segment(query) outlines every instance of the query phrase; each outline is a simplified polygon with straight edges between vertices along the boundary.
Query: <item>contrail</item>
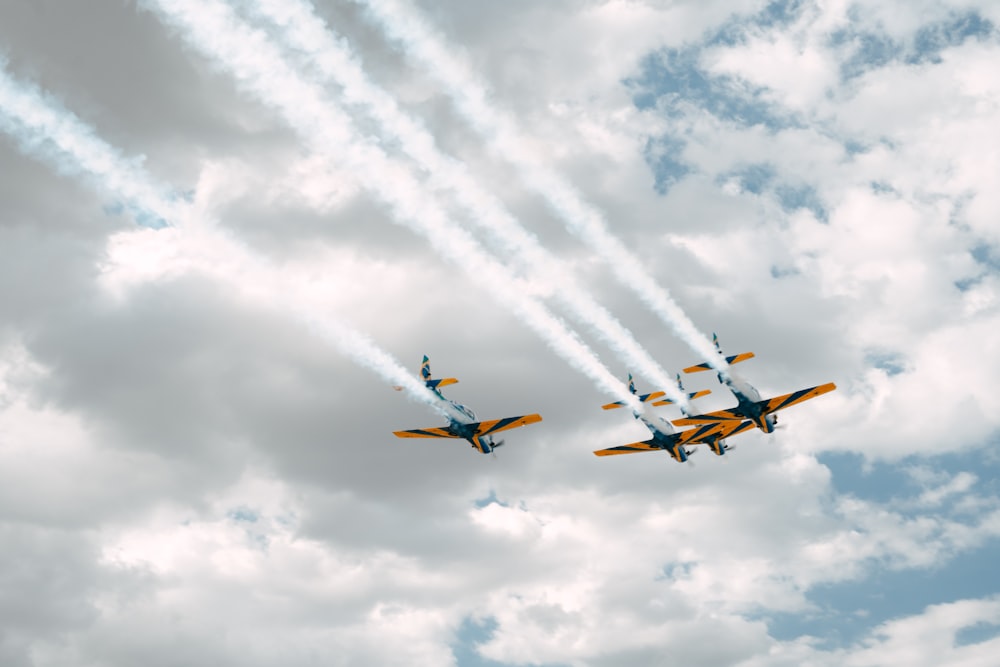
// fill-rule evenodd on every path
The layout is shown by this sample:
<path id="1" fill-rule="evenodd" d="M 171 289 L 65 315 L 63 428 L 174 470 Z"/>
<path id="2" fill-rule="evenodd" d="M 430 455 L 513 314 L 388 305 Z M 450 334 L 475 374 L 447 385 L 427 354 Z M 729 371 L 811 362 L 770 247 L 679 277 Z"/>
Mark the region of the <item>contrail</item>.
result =
<path id="1" fill-rule="evenodd" d="M 158 184 L 133 160 L 127 159 L 96 135 L 95 131 L 34 86 L 13 80 L 0 62 L 0 129 L 10 135 L 24 153 L 49 165 L 60 172 L 84 178 L 87 182 L 112 198 L 120 199 L 141 220 L 157 220 L 162 227 L 169 222 L 176 232 L 198 240 L 209 238 L 220 252 L 212 266 L 225 266 L 226 270 L 263 279 L 271 305 L 282 304 L 293 316 L 358 364 L 375 372 L 391 385 L 402 386 L 410 397 L 431 407 L 447 417 L 453 414 L 452 406 L 441 401 L 412 373 L 365 335 L 328 316 L 322 315 L 307 302 L 294 303 L 295 295 L 302 293 L 301 285 L 294 285 L 286 270 L 275 268 L 238 242 L 211 228 L 211 221 L 199 220 L 191 205 L 168 196 L 169 189 Z"/>
<path id="2" fill-rule="evenodd" d="M 161 227 L 171 218 L 175 205 L 168 190 L 157 186 L 138 176 L 141 172 L 141 159 L 128 160 L 116 150 L 99 139 L 91 129 L 37 88 L 16 82 L 6 73 L 7 61 L 0 59 L 0 129 L 12 137 L 23 152 L 47 163 L 59 172 L 102 182 L 113 197 L 122 199 L 138 223 L 146 226 Z M 136 202 L 152 203 L 152 208 L 136 208 Z M 153 214 L 153 210 L 165 213 L 163 217 Z"/>
<path id="3" fill-rule="evenodd" d="M 507 255 L 520 262 L 534 276 L 558 287 L 553 296 L 565 304 L 577 319 L 591 328 L 627 366 L 646 376 L 657 387 L 661 387 L 676 402 L 686 407 L 686 395 L 678 389 L 668 375 L 618 320 L 579 287 L 575 279 L 560 260 L 543 248 L 536 237 L 524 229 L 499 199 L 483 188 L 461 163 L 442 153 L 436 146 L 434 137 L 417 121 L 400 109 L 393 97 L 372 82 L 355 55 L 342 37 L 333 33 L 308 3 L 301 0 L 242 0 L 238 6 L 247 6 L 252 14 L 269 22 L 278 28 L 285 48 L 304 57 L 310 70 L 317 70 L 321 84 L 335 82 L 343 88 L 345 101 L 365 107 L 387 132 L 395 137 L 408 155 L 430 171 L 433 183 L 451 192 L 461 205 L 473 214 L 471 221 L 484 229 L 503 247 Z"/>
<path id="4" fill-rule="evenodd" d="M 397 42 L 443 84 L 458 109 L 472 126 L 484 137 L 495 152 L 517 167 L 524 183 L 542 195 L 568 228 L 605 260 L 618 280 L 627 287 L 682 340 L 724 377 L 728 377 L 728 365 L 665 289 L 641 268 L 641 262 L 609 230 L 601 213 L 583 198 L 567 180 L 537 159 L 525 142 L 513 116 L 499 110 L 489 91 L 470 68 L 416 10 L 399 0 L 354 0 L 365 6 L 369 15 L 379 23 L 389 38 Z"/>
<path id="5" fill-rule="evenodd" d="M 359 175 L 359 181 L 390 207 L 396 219 L 426 237 L 438 253 L 456 264 L 541 337 L 561 357 L 592 380 L 597 387 L 634 407 L 639 407 L 636 399 L 581 340 L 519 285 L 517 278 L 504 266 L 488 255 L 468 233 L 453 222 L 408 169 L 389 158 L 374 142 L 358 140 L 354 135 L 350 119 L 327 103 L 323 89 L 304 81 L 288 64 L 281 53 L 261 31 L 253 29 L 234 14 L 231 8 L 216 1 L 202 0 L 145 0 L 144 5 L 152 7 L 164 22 L 175 27 L 187 42 L 230 72 L 247 91 L 278 111 L 307 144 L 330 156 Z"/>

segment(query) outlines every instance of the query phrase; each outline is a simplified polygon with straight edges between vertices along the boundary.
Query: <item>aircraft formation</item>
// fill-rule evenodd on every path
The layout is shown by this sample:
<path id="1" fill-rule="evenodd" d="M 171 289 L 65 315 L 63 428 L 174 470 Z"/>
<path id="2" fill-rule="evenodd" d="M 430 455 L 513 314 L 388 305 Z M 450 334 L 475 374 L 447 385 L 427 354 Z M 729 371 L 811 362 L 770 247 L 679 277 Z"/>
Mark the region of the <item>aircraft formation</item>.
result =
<path id="1" fill-rule="evenodd" d="M 594 451 L 600 457 L 643 452 L 665 452 L 678 462 L 684 462 L 696 451 L 693 446 L 703 444 L 719 457 L 735 447 L 725 440 L 756 428 L 766 433 L 773 433 L 777 424 L 777 412 L 834 390 L 837 386 L 832 382 L 763 400 L 757 389 L 744 380 L 718 372 L 718 381 L 727 387 L 737 400 L 737 406 L 728 409 L 693 415 L 682 405 L 683 417 L 669 422 L 659 417 L 649 418 L 641 410 L 633 410 L 634 417 L 645 425 L 652 435 L 650 439 Z M 538 414 L 523 415 L 479 422 L 472 409 L 446 398 L 439 388 L 459 382 L 456 378 L 432 378 L 428 357 L 424 355 L 421 368 L 421 377 L 425 384 L 449 409 L 448 424 L 441 427 L 397 431 L 393 434 L 401 438 L 441 438 L 464 439 L 475 449 L 484 454 L 490 454 L 504 444 L 504 440 L 494 441 L 494 434 L 539 422 L 543 418 Z M 629 373 L 628 380 L 629 391 L 642 403 L 655 407 L 672 404 L 663 391 L 638 394 L 633 377 Z M 722 352 L 718 337 L 713 333 L 713 342 L 718 353 L 731 365 L 753 358 L 755 353 L 747 352 L 726 357 Z M 710 389 L 686 393 L 678 373 L 677 382 L 679 390 L 691 400 L 710 394 Z M 701 363 L 682 369 L 687 374 L 711 370 L 711 363 Z M 625 407 L 626 403 L 619 401 L 601 406 L 606 410 Z M 693 426 L 680 432 L 673 426 Z"/>

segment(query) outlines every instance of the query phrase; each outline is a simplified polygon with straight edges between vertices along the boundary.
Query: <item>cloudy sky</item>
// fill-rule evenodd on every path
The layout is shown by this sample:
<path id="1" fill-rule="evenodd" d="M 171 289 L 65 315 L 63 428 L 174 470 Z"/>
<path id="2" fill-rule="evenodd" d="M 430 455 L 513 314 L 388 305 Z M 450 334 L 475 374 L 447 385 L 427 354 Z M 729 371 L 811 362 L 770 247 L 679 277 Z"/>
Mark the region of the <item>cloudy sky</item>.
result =
<path id="1" fill-rule="evenodd" d="M 13 666 L 340 665 L 970 665 L 994 666 L 1000 647 L 1000 436 L 1000 78 L 1000 8 L 986 0 L 672 0 L 313 0 L 0 0 L 0 663 Z M 631 370 L 643 390 L 698 360 L 713 330 L 727 353 L 756 352 L 735 370 L 767 396 L 833 381 L 837 391 L 783 413 L 779 432 L 742 434 L 722 459 L 704 450 L 684 465 L 658 453 L 599 459 L 591 451 L 649 437 L 627 412 L 601 412 Z M 460 441 L 395 439 L 391 431 L 445 423 L 412 380 L 425 353 L 436 375 L 461 379 L 444 392 L 489 419 L 540 411 L 545 421 L 512 433 L 494 459 Z M 688 378 L 688 389 L 713 389 L 698 409 L 729 408 L 734 398 L 708 374 Z"/>

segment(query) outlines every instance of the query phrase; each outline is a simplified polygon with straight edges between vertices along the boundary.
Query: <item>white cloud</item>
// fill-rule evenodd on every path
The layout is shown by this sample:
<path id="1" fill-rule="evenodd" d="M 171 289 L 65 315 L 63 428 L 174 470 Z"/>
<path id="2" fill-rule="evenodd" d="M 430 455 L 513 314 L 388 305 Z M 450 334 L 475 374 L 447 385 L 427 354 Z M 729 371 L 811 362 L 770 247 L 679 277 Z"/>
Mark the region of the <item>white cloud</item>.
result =
<path id="1" fill-rule="evenodd" d="M 413 235 L 396 230 L 343 166 L 272 128 L 267 114 L 228 89 L 232 84 L 182 49 L 149 14 L 139 13 L 148 46 L 128 62 L 174 62 L 187 104 L 146 131 L 105 95 L 90 113 L 115 140 L 146 151 L 151 170 L 194 174 L 193 211 L 220 222 L 184 230 L 121 230 L 121 218 L 102 219 L 99 201 L 67 196 L 64 181 L 41 181 L 6 152 L 0 161 L 27 186 L 0 185 L 19 208 L 0 211 L 4 276 L 0 388 L 0 530 L 4 540 L 0 611 L 17 621 L 0 639 L 0 661 L 26 665 L 239 664 L 448 664 L 466 618 L 496 630 L 477 648 L 495 661 L 585 665 L 678 663 L 760 665 L 993 664 L 997 640 L 966 644 L 962 631 L 998 622 L 996 599 L 948 600 L 944 590 L 924 612 L 902 606 L 861 621 L 863 640 L 822 649 L 829 637 L 775 640 L 770 617 L 845 612 L 817 608 L 818 587 L 865 583 L 884 574 L 933 577 L 956 558 L 991 548 L 1000 533 L 989 459 L 969 471 L 954 453 L 983 446 L 997 431 L 997 277 L 971 248 L 996 241 L 996 43 L 971 39 L 919 64 L 893 61 L 841 82 L 840 68 L 850 48 L 826 40 L 834 30 L 874 26 L 901 40 L 966 3 L 834 3 L 806 7 L 790 25 L 752 26 L 742 38 L 704 47 L 705 32 L 767 4 L 615 2 L 504 5 L 424 3 L 532 135 L 533 146 L 602 208 L 618 233 L 704 328 L 717 328 L 729 353 L 753 349 L 759 358 L 738 369 L 768 394 L 836 380 L 839 390 L 788 412 L 776 437 L 746 434 L 722 460 L 703 450 L 691 468 L 654 453 L 600 460 L 589 451 L 647 437 L 630 416 L 601 413 L 601 398 Z M 439 99 L 439 92 L 348 5 L 320 3 L 404 103 L 551 245 L 664 363 L 679 366 L 695 361 L 571 239 Z M 541 411 L 546 421 L 512 436 L 495 461 L 452 442 L 395 442 L 390 431 L 438 422 L 424 406 L 406 404 L 281 314 L 291 301 L 349 319 L 410 364 L 429 351 L 437 372 L 463 379 L 450 393 L 490 417 Z M 748 126 L 713 115 L 694 94 L 671 108 L 635 108 L 626 85 L 645 56 L 661 46 L 694 48 L 703 75 L 726 74 L 741 86 L 766 88 L 766 100 L 796 120 L 793 127 Z M 839 450 L 904 464 L 911 480 L 876 500 L 815 458 Z M 42 36 L 36 49 L 13 39 L 12 58 L 50 73 L 40 80 L 78 104 L 57 82 L 95 77 L 86 58 L 72 58 Z M 692 170 L 661 197 L 645 157 L 647 142 L 669 133 L 679 143 L 663 149 Z M 0 34 L 58 34 L 59 13 L 25 14 L 12 5 L 0 11 Z M 691 388 L 713 387 L 704 409 L 729 407 L 733 399 L 710 378 L 691 377 Z M 824 214 L 790 203 L 780 188 L 812 188 Z M 757 193 L 745 181 L 742 169 L 766 163 L 771 172 Z M 65 48 L 94 53 L 103 45 L 74 30 Z M 99 10 L 117 17 L 121 4 L 108 0 Z"/>

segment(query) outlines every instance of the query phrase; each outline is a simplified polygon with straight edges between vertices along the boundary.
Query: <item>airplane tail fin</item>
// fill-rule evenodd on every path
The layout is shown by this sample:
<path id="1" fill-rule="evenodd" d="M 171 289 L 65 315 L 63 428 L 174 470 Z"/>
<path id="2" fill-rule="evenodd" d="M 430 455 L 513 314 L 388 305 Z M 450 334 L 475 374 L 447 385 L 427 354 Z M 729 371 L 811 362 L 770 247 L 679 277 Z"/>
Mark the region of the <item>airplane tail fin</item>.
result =
<path id="1" fill-rule="evenodd" d="M 455 378 L 447 378 L 433 379 L 431 373 L 428 356 L 424 354 L 421 367 L 421 376 L 425 383 L 425 387 L 436 390 L 442 387 L 454 384 L 459 381 Z"/>

